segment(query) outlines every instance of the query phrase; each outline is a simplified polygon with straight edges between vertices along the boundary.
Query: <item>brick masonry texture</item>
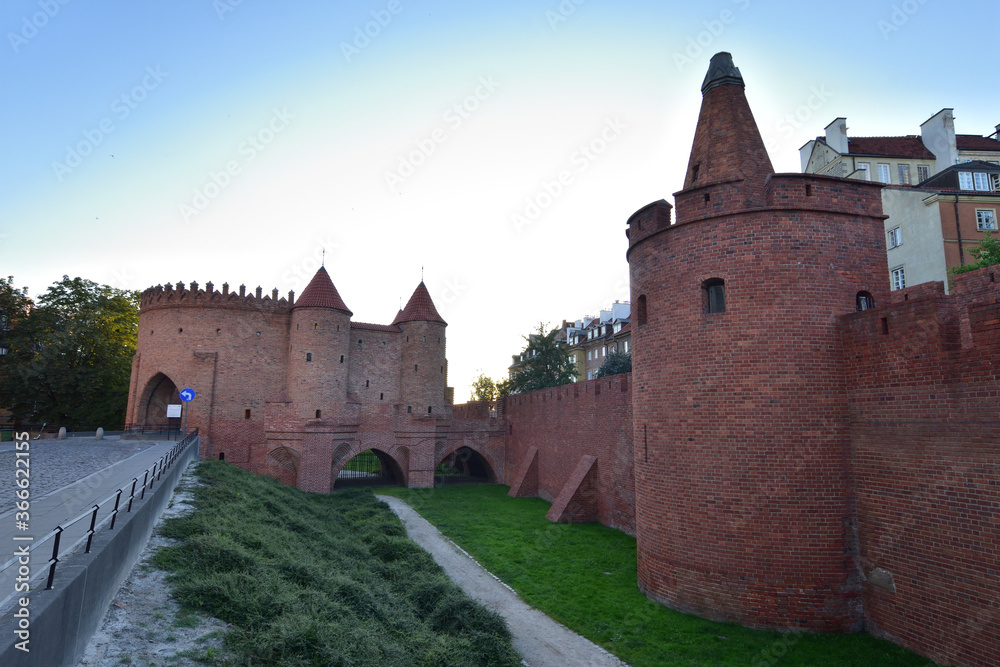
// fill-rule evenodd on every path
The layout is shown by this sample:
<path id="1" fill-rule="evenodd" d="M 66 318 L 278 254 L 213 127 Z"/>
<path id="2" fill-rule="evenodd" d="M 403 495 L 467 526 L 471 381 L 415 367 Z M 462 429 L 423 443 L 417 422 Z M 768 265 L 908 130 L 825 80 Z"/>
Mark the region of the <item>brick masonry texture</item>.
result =
<path id="1" fill-rule="evenodd" d="M 492 481 L 511 484 L 511 496 L 539 496 L 552 502 L 552 521 L 598 521 L 637 536 L 639 586 L 651 599 L 701 616 L 758 627 L 826 632 L 869 630 L 944 664 L 981 667 L 1000 665 L 1000 451 L 1000 266 L 957 276 L 949 296 L 939 282 L 888 293 L 880 185 L 809 174 L 774 174 L 743 91 L 742 80 L 725 53 L 713 57 L 714 84 L 706 87 L 683 191 L 675 194 L 676 211 L 663 199 L 638 210 L 628 221 L 633 373 L 506 397 L 495 409 L 487 402 L 453 406 L 447 383 L 445 327 L 422 283 L 393 325 L 355 324 L 346 308 L 293 307 L 292 297 L 169 286 L 144 292 L 129 406 L 130 420 L 148 424 L 184 385 L 198 388 L 199 398 L 190 405 L 189 425 L 203 428 L 203 456 L 219 457 L 310 491 L 329 492 L 344 462 L 371 448 L 411 487 L 432 486 L 437 464 L 464 447 L 482 459 Z M 708 312 L 710 280 L 724 282 L 725 312 Z M 327 296 L 336 292 L 325 273 L 313 280 Z M 873 299 L 876 308 L 857 312 L 859 295 Z"/>

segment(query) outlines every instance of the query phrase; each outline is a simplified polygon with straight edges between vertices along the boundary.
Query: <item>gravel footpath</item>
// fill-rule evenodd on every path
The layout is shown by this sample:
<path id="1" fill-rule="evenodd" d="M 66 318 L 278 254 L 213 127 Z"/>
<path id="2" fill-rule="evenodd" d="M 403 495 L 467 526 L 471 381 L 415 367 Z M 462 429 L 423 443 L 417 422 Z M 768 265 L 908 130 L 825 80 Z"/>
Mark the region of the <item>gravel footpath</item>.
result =
<path id="1" fill-rule="evenodd" d="M 625 663 L 591 642 L 528 605 L 510 588 L 486 570 L 403 501 L 390 496 L 376 496 L 390 506 L 403 522 L 409 537 L 431 554 L 434 559 L 468 595 L 504 617 L 513 636 L 514 647 L 521 654 L 524 664 L 530 667 L 565 667 L 569 666 L 592 667 L 623 667 Z"/>

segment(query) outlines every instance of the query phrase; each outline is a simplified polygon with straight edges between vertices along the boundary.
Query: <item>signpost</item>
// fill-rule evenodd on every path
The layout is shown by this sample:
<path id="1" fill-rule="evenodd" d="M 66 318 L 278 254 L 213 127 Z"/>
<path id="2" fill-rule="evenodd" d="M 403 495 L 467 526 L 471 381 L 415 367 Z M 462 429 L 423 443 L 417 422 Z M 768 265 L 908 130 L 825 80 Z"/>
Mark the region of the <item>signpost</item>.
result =
<path id="1" fill-rule="evenodd" d="M 180 397 L 185 405 L 195 398 L 195 391 L 189 388 L 186 388 L 180 392 Z M 188 409 L 185 406 L 184 412 L 184 416 L 182 438 L 186 435 L 186 425 Z"/>

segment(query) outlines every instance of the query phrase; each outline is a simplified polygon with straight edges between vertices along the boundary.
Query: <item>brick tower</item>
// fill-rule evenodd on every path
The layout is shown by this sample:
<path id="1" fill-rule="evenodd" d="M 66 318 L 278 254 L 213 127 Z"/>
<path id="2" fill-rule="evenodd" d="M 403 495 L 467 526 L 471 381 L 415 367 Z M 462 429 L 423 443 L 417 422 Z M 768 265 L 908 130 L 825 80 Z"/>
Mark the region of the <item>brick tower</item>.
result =
<path id="1" fill-rule="evenodd" d="M 648 596 L 677 609 L 748 626 L 834 631 L 856 630 L 861 623 L 849 461 L 848 410 L 837 317 L 887 298 L 880 189 L 879 184 L 800 174 L 775 174 L 744 93 L 744 81 L 728 53 L 714 56 L 702 88 L 703 100 L 683 189 L 675 194 L 676 222 L 671 224 L 671 205 L 661 200 L 639 210 L 628 221 L 633 329 L 633 393 L 639 586 Z"/>
<path id="2" fill-rule="evenodd" d="M 447 325 L 436 310 L 425 284 L 421 281 L 404 308 L 396 317 L 392 324 L 398 326 L 402 333 L 402 359 L 400 367 L 400 400 L 413 414 L 430 415 L 444 415 L 447 403 L 445 393 L 447 382 L 445 351 L 445 329 Z"/>

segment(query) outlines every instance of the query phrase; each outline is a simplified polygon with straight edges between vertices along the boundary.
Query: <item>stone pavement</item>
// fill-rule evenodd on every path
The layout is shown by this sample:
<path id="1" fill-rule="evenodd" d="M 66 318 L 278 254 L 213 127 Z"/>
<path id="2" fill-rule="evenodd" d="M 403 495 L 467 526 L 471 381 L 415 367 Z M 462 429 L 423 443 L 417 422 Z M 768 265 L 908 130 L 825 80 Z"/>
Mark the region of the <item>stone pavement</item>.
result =
<path id="1" fill-rule="evenodd" d="M 0 566 L 13 556 L 16 548 L 33 542 L 15 541 L 15 537 L 33 537 L 37 542 L 59 525 L 69 521 L 123 488 L 122 510 L 126 504 L 133 477 L 138 477 L 141 486 L 144 471 L 169 452 L 176 442 L 126 441 L 110 439 L 72 438 L 65 440 L 30 440 L 30 490 L 29 531 L 17 530 L 15 507 L 15 452 L 13 443 L 4 443 L 0 453 Z M 85 536 L 89 525 L 89 519 L 83 519 L 62 534 L 60 548 L 60 558 Z M 48 567 L 52 544 L 51 540 L 31 552 L 31 576 Z M 12 567 L 0 574 L 0 602 L 13 593 L 17 567 Z M 99 511 L 98 521 L 107 516 L 113 506 L 113 500 Z M 45 585 L 45 576 L 32 582 L 32 588 Z"/>

